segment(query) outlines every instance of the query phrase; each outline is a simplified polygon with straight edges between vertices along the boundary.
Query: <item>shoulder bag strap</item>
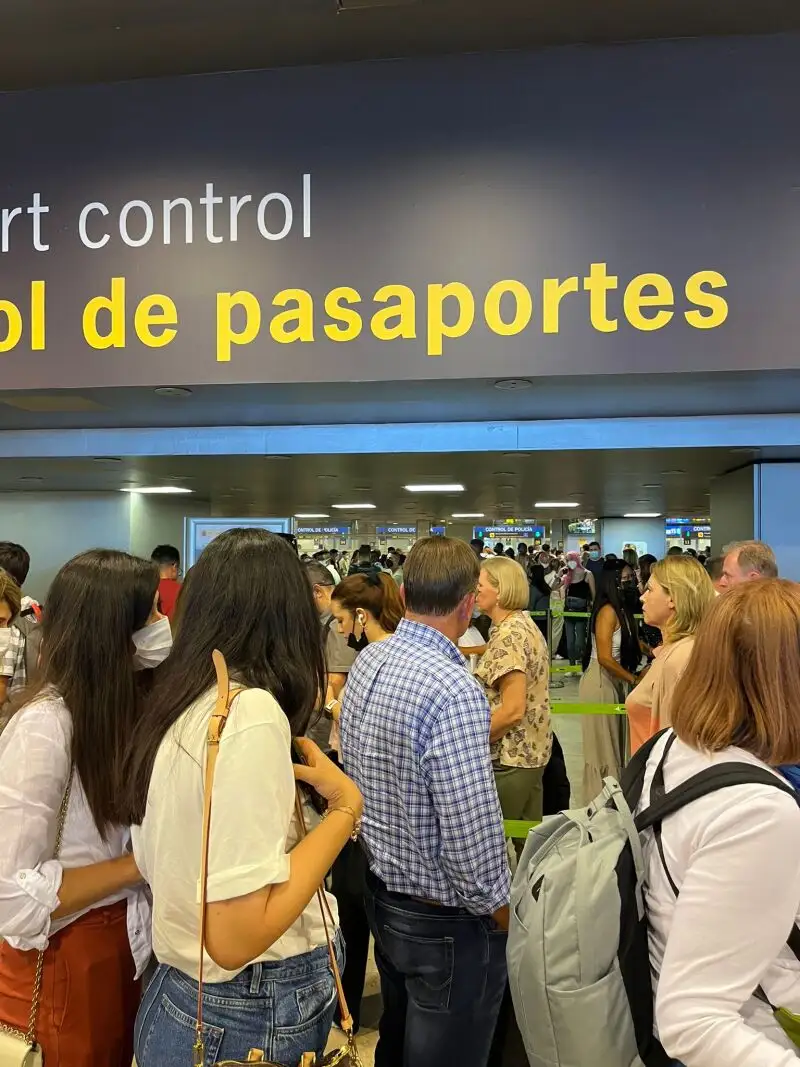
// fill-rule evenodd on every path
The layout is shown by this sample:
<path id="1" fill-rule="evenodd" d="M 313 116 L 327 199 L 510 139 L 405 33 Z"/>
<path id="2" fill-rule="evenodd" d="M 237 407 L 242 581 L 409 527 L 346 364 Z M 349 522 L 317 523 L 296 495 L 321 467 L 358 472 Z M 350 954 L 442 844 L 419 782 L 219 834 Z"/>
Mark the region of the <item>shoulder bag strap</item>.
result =
<path id="1" fill-rule="evenodd" d="M 25 1041 L 32 1048 L 35 1044 L 35 1034 L 41 995 L 45 950 L 40 950 L 37 955 L 37 963 L 35 975 L 28 1029 L 25 1035 Z M 68 808 L 71 795 L 74 772 L 74 767 L 71 762 L 69 770 L 67 783 L 59 812 L 56 839 L 53 858 L 58 859 L 60 853 Z"/>
<path id="2" fill-rule="evenodd" d="M 331 912 L 323 885 L 319 887 L 316 894 L 320 908 L 329 954 L 332 972 L 334 977 L 340 1012 L 340 1026 L 348 1041 L 352 1041 L 353 1035 L 353 1020 L 349 1010 L 344 991 L 339 967 L 333 941 L 333 931 L 336 925 Z M 300 835 L 301 840 L 308 834 L 301 795 L 298 788 L 295 795 L 295 805 Z"/>
<path id="3" fill-rule="evenodd" d="M 203 990 L 208 882 L 209 847 L 213 784 L 221 736 L 234 700 L 243 692 L 243 687 L 231 690 L 227 665 L 222 654 L 216 649 L 212 654 L 217 680 L 217 695 L 216 704 L 209 723 L 206 742 L 206 764 L 204 780 L 204 795 L 200 873 L 200 934 L 197 1013 L 196 1018 L 196 1039 L 194 1047 L 194 1062 L 197 1067 L 203 1067 L 205 1051 L 203 1033 Z"/>

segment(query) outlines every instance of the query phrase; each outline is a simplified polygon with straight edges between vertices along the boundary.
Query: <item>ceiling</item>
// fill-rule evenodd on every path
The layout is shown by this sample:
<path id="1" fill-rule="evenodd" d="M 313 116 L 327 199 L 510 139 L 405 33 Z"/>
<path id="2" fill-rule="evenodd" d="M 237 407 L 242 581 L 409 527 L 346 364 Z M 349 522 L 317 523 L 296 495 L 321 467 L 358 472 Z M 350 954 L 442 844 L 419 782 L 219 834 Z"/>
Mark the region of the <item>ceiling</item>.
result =
<path id="1" fill-rule="evenodd" d="M 233 426 L 338 425 L 456 421 L 500 421 L 597 418 L 794 413 L 800 410 L 800 371 L 761 373 L 732 373 L 677 375 L 655 374 L 530 379 L 528 388 L 513 390 L 498 388 L 496 378 L 450 381 L 309 383 L 303 384 L 196 387 L 186 396 L 162 397 L 152 389 L 116 388 L 49 393 L 26 391 L 0 394 L 0 430 Z"/>
<path id="2" fill-rule="evenodd" d="M 749 461 L 740 449 L 668 449 L 662 450 L 535 453 L 380 454 L 273 457 L 258 456 L 172 457 L 97 459 L 0 460 L 0 511 L 4 492 L 37 491 L 102 492 L 147 485 L 176 485 L 191 489 L 198 504 L 210 504 L 214 514 L 237 516 L 285 516 L 307 511 L 328 512 L 331 523 L 359 518 L 385 520 L 448 519 L 455 512 L 484 511 L 486 519 L 592 517 L 618 516 L 628 511 L 657 511 L 666 514 L 708 514 L 711 479 Z M 463 494 L 408 494 L 402 486 L 423 482 L 457 482 L 467 487 Z M 364 501 L 376 504 L 374 512 L 337 511 L 329 505 Z M 578 501 L 578 509 L 535 509 L 536 501 Z"/>
<path id="3" fill-rule="evenodd" d="M 795 0 L 543 0 L 337 0 L 183 0 L 4 0 L 0 17 L 0 90 L 6 90 L 255 68 L 536 47 L 547 45 L 709 35 L 767 33 L 800 30 L 800 7 Z"/>

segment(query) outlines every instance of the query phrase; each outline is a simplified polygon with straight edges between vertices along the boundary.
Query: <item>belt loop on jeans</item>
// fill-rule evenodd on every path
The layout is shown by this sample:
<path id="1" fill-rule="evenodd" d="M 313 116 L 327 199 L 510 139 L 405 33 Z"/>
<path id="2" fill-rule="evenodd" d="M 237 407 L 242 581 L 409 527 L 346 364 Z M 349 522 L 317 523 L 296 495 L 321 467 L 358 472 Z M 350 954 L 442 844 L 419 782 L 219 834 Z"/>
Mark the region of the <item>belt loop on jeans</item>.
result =
<path id="1" fill-rule="evenodd" d="M 250 993 L 254 995 L 258 994 L 261 986 L 262 972 L 262 963 L 257 963 L 251 966 L 251 974 Z"/>

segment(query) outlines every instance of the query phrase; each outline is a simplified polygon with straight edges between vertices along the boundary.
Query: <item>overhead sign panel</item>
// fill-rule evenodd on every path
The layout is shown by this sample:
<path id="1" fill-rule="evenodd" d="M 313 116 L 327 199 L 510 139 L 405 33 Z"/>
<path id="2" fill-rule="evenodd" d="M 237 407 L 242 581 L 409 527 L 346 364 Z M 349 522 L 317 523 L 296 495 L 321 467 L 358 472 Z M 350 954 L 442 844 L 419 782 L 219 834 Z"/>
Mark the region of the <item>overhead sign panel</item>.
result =
<path id="1" fill-rule="evenodd" d="M 800 161 L 792 86 L 800 63 L 800 38 L 784 37 L 642 43 L 619 49 L 582 49 L 263 71 L 0 96 L 3 178 L 0 188 L 0 338 L 4 389 L 272 382 L 371 381 L 795 368 L 797 268 L 793 198 L 774 194 L 796 186 Z M 603 107 L 588 106 L 602 85 Z"/>

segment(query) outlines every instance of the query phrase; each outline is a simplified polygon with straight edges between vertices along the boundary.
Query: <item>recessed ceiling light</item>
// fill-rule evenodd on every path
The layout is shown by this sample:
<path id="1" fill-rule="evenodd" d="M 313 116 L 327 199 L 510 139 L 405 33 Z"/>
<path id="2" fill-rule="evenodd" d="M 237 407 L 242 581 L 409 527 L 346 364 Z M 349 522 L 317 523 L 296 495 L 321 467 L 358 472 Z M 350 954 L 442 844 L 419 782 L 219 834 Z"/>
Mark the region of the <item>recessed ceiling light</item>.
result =
<path id="1" fill-rule="evenodd" d="M 494 382 L 494 388 L 503 391 L 516 391 L 528 389 L 532 386 L 532 380 L 523 378 L 511 378 L 498 380 Z"/>
<path id="2" fill-rule="evenodd" d="M 370 486 L 365 486 L 361 485 L 363 486 L 355 486 L 353 487 L 354 491 L 371 491 L 372 487 Z"/>
<path id="3" fill-rule="evenodd" d="M 577 502 L 572 501 L 570 502 L 537 502 L 533 505 L 537 508 L 575 508 L 580 506 Z"/>
<path id="4" fill-rule="evenodd" d="M 155 395 L 162 397 L 171 398 L 186 397 L 192 395 L 192 389 L 185 387 L 159 387 L 154 390 Z"/>
<path id="5" fill-rule="evenodd" d="M 33 483 L 40 483 L 44 481 L 44 478 L 41 476 L 21 476 L 19 479 L 20 482 Z"/>
<path id="6" fill-rule="evenodd" d="M 514 477 L 516 476 L 515 472 L 511 471 L 497 471 L 493 472 L 493 477 Z"/>
<path id="7" fill-rule="evenodd" d="M 122 492 L 145 495 L 170 495 L 191 494 L 192 490 L 184 487 L 168 486 L 151 486 L 149 487 L 137 487 L 125 488 L 121 490 Z"/>
<path id="8" fill-rule="evenodd" d="M 310 519 L 325 518 L 329 517 L 329 513 L 307 512 L 309 513 L 298 513 L 293 516 L 297 519 Z"/>
<path id="9" fill-rule="evenodd" d="M 411 492 L 464 492 L 464 485 L 457 483 L 445 483 L 441 484 L 415 484 L 403 486 L 405 490 Z"/>
<path id="10" fill-rule="evenodd" d="M 512 503 L 508 502 L 504 503 L 502 503 L 498 506 L 503 509 L 507 510 L 513 508 L 514 506 Z"/>
<path id="11" fill-rule="evenodd" d="M 681 469 L 675 469 L 671 470 L 665 470 L 659 473 L 663 475 L 681 475 L 686 473 L 686 471 Z"/>
<path id="12" fill-rule="evenodd" d="M 338 478 L 338 475 L 334 474 L 319 474 L 315 477 L 320 480 L 333 480 Z"/>
<path id="13" fill-rule="evenodd" d="M 376 504 L 359 502 L 358 503 L 336 504 L 331 505 L 333 509 L 344 510 L 357 510 L 376 509 Z"/>
<path id="14" fill-rule="evenodd" d="M 513 491 L 516 487 L 517 486 L 505 484 L 507 485 L 501 485 L 497 487 L 505 491 Z"/>
<path id="15" fill-rule="evenodd" d="M 623 517 L 628 518 L 638 518 L 642 519 L 647 518 L 659 518 L 661 513 L 649 512 L 633 512 L 629 513 L 624 513 Z"/>
<path id="16" fill-rule="evenodd" d="M 485 513 L 453 513 L 452 516 L 453 519 L 471 518 L 483 518 Z"/>
<path id="17" fill-rule="evenodd" d="M 643 488 L 648 489 L 655 489 L 662 488 L 661 483 L 643 483 Z"/>

